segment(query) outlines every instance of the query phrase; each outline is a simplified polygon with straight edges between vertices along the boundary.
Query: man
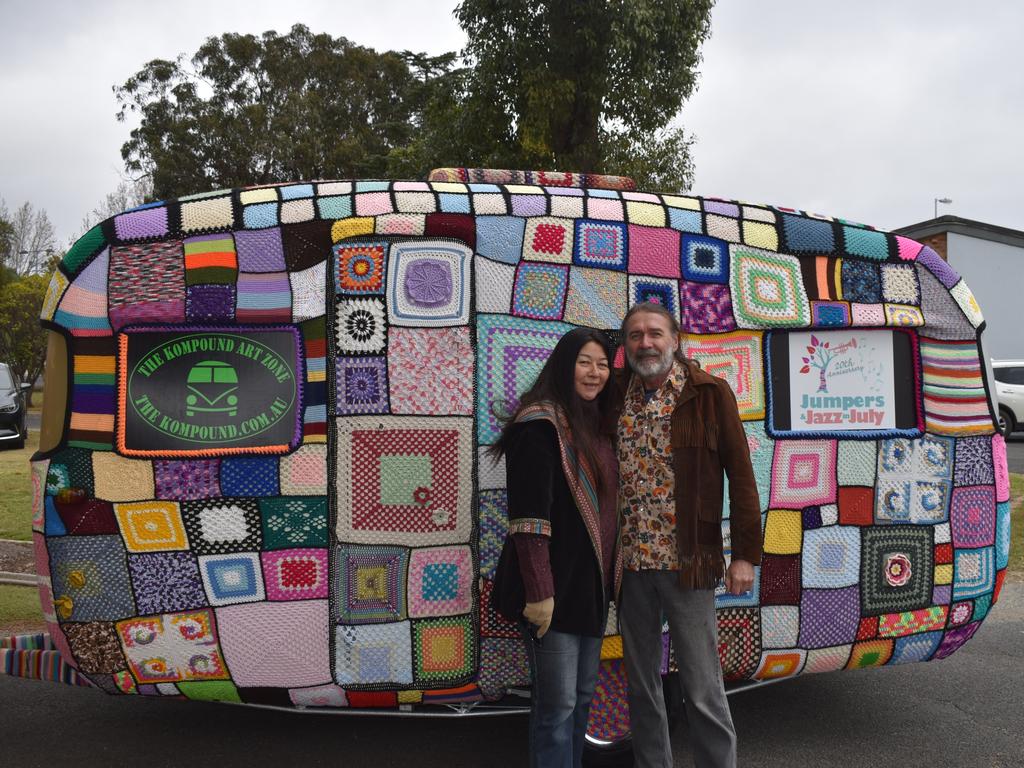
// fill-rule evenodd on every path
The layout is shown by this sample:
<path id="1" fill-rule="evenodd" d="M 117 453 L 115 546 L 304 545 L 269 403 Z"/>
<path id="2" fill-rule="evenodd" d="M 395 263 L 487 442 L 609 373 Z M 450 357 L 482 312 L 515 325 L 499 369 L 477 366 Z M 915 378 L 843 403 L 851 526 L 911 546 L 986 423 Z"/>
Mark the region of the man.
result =
<path id="1" fill-rule="evenodd" d="M 724 574 L 726 588 L 732 595 L 750 592 L 761 551 L 760 505 L 745 435 L 730 385 L 685 359 L 679 350 L 679 326 L 675 317 L 659 304 L 641 303 L 629 309 L 622 326 L 628 368 L 622 378 L 623 399 L 618 425 L 622 521 L 621 544 L 625 567 L 619 599 L 619 618 L 624 644 L 634 751 L 638 768 L 667 768 L 673 765 L 660 673 L 663 613 L 667 619 L 684 693 L 696 766 L 735 766 L 736 736 L 725 694 L 718 652 L 714 589 Z M 723 473 L 729 477 L 732 560 L 725 570 L 722 539 Z"/>

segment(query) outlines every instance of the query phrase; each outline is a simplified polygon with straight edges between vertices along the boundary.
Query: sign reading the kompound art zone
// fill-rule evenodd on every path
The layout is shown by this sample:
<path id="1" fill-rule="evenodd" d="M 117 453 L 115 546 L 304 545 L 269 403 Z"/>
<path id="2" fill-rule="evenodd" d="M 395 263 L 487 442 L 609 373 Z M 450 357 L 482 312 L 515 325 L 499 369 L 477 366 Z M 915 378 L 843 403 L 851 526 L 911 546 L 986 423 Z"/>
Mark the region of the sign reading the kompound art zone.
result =
<path id="1" fill-rule="evenodd" d="M 117 441 L 121 454 L 143 456 L 212 456 L 243 452 L 284 453 L 297 445 L 301 436 L 300 409 L 302 372 L 298 352 L 301 339 L 293 327 L 203 329 L 192 332 L 165 328 L 128 329 L 119 335 L 118 379 L 119 383 Z"/>

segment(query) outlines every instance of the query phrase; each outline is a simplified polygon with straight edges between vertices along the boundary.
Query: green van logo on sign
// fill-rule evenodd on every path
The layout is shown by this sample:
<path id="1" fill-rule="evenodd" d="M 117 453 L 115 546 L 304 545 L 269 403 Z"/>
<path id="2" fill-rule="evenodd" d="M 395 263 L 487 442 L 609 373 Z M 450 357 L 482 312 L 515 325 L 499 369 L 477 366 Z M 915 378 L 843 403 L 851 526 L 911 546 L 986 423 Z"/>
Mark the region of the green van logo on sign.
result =
<path id="1" fill-rule="evenodd" d="M 301 434 L 299 418 L 300 339 L 295 328 L 260 329 L 238 328 L 183 332 L 164 329 L 129 329 L 119 336 L 119 358 L 118 449 L 126 455 L 165 456 L 218 455 L 242 452 L 285 453 L 297 444 Z"/>

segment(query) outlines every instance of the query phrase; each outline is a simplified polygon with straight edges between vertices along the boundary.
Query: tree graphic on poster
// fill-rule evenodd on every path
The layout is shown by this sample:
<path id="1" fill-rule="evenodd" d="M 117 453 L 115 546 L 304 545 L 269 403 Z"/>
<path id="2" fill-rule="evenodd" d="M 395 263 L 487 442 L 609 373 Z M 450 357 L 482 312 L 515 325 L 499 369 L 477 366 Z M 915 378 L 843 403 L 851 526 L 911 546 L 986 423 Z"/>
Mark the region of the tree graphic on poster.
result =
<path id="1" fill-rule="evenodd" d="M 800 358 L 804 364 L 800 369 L 799 373 L 809 373 L 812 367 L 819 369 L 819 384 L 817 392 L 828 392 L 826 374 L 829 366 L 836 356 L 835 352 L 829 348 L 829 342 L 820 340 L 816 335 L 811 334 L 811 344 L 806 347 L 808 356 Z M 856 340 L 852 339 L 850 344 L 856 347 Z"/>

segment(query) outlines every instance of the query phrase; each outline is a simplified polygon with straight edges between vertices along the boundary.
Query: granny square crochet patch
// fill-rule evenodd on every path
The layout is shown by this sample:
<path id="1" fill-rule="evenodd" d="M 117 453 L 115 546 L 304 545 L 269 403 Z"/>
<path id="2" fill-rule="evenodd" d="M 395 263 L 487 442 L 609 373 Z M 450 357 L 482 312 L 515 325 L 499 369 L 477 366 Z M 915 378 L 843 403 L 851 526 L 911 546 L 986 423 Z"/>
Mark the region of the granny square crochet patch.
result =
<path id="1" fill-rule="evenodd" d="M 377 623 L 398 621 L 407 618 L 406 601 L 406 586 L 409 554 L 410 550 L 402 547 L 341 545 L 334 552 L 334 593 L 332 603 L 335 607 L 334 620 L 347 624 Z"/>
<path id="2" fill-rule="evenodd" d="M 406 328 L 394 327 L 391 332 L 387 364 L 390 380 L 390 411 L 396 414 L 431 414 L 472 415 L 473 402 L 474 356 L 469 327 L 431 328 Z"/>
<path id="3" fill-rule="evenodd" d="M 575 246 L 573 256 L 573 263 L 585 267 L 594 267 L 624 271 L 627 265 L 628 247 L 627 227 L 623 224 L 615 222 L 578 219 L 575 225 Z"/>
<path id="4" fill-rule="evenodd" d="M 803 327 L 811 324 L 810 307 L 802 281 L 799 260 L 795 257 L 737 246 L 733 246 L 730 280 L 734 315 L 740 327 L 755 328 Z"/>
<path id="5" fill-rule="evenodd" d="M 572 220 L 552 217 L 527 218 L 524 235 L 522 257 L 527 260 L 567 264 L 572 262 L 573 250 L 574 226 Z"/>
<path id="6" fill-rule="evenodd" d="M 674 317 L 679 318 L 679 285 L 677 280 L 667 278 L 647 277 L 630 275 L 628 279 L 629 289 L 629 306 L 645 302 L 652 302 L 664 306 Z"/>
<path id="7" fill-rule="evenodd" d="M 259 500 L 263 535 L 263 547 L 267 550 L 285 549 L 293 547 L 307 547 L 326 546 L 328 542 L 328 526 L 327 501 L 325 497 L 291 497 L 283 496 Z"/>
<path id="8" fill-rule="evenodd" d="M 426 619 L 412 622 L 413 634 L 414 677 L 417 684 L 427 687 L 452 686 L 468 678 L 475 667 L 477 642 L 473 623 L 468 616 L 454 618 Z"/>
<path id="9" fill-rule="evenodd" d="M 861 528 L 861 615 L 868 616 L 914 610 L 929 606 L 932 594 L 933 534 L 929 526 L 894 525 L 886 527 Z"/>
<path id="10" fill-rule="evenodd" d="M 747 420 L 764 418 L 765 408 L 764 379 L 762 356 L 762 334 L 758 332 L 739 331 L 707 337 L 688 336 L 683 339 L 682 348 L 686 356 L 699 362 L 703 370 L 728 381 L 737 400 L 741 418 Z"/>
<path id="11" fill-rule="evenodd" d="M 718 239 L 695 235 L 684 235 L 682 239 L 682 250 L 681 257 L 682 275 L 686 280 L 695 282 L 728 284 L 729 280 L 729 254 L 727 245 Z"/>
<path id="12" fill-rule="evenodd" d="M 336 349 L 343 354 L 367 354 L 384 352 L 387 339 L 384 302 L 380 300 L 371 298 L 340 299 L 336 305 L 335 328 Z"/>
<path id="13" fill-rule="evenodd" d="M 199 567 L 210 604 L 217 606 L 238 603 L 259 601 L 265 599 L 265 592 L 259 555 L 255 552 L 241 552 L 236 554 L 220 555 L 207 555 L 199 557 Z"/>
<path id="14" fill-rule="evenodd" d="M 336 377 L 336 414 L 341 415 L 387 413 L 389 409 L 388 394 L 389 390 L 387 358 L 383 356 L 360 356 L 356 357 L 340 357 L 335 361 Z"/>
<path id="15" fill-rule="evenodd" d="M 124 545 L 117 535 L 101 536 L 66 536 L 47 539 L 47 545 L 50 555 L 50 576 L 56 609 L 59 617 L 66 621 L 93 621 L 114 620 L 135 614 L 135 605 L 132 595 Z"/>
<path id="16" fill-rule="evenodd" d="M 600 269 L 591 269 L 575 266 L 570 269 L 568 291 L 565 302 L 564 320 L 575 325 L 583 325 L 600 329 L 618 329 L 627 309 L 627 278 L 622 272 Z"/>
<path id="17" fill-rule="evenodd" d="M 128 619 L 116 623 L 116 630 L 132 676 L 140 684 L 156 684 L 168 682 L 230 679 L 221 654 L 213 611 L 203 610 Z"/>
<path id="18" fill-rule="evenodd" d="M 473 572 L 470 549 L 466 546 L 414 549 L 410 557 L 408 581 L 409 615 L 414 618 L 460 614 L 469 612 L 472 604 L 472 578 Z"/>
<path id="19" fill-rule="evenodd" d="M 680 284 L 680 303 L 682 315 L 681 327 L 683 331 L 696 334 L 709 334 L 731 331 L 737 327 L 733 314 L 731 294 L 728 286 L 711 283 L 694 283 L 683 280 Z"/>
<path id="20" fill-rule="evenodd" d="M 445 241 L 415 241 L 392 244 L 388 257 L 387 287 L 386 294 L 388 321 L 394 325 L 439 327 L 468 324 L 470 304 L 470 268 L 473 253 L 463 244 Z"/>
<path id="21" fill-rule="evenodd" d="M 342 294 L 382 294 L 386 269 L 386 255 L 388 243 L 379 242 L 340 243 L 334 247 L 334 270 L 335 290 Z"/>
<path id="22" fill-rule="evenodd" d="M 262 567 L 267 599 L 274 601 L 328 598 L 328 557 L 326 549 L 289 549 L 265 552 L 261 554 Z"/>
<path id="23" fill-rule="evenodd" d="M 812 504 L 829 504 L 836 498 L 836 441 L 787 441 L 776 442 L 772 474 L 771 508 L 799 509 Z"/>
<path id="24" fill-rule="evenodd" d="M 472 458 L 471 419 L 449 417 L 353 417 L 339 419 L 337 427 L 338 443 L 336 483 L 338 510 L 337 535 L 341 541 L 414 545 L 454 543 L 468 540 L 472 524 L 470 514 Z"/>
<path id="25" fill-rule="evenodd" d="M 342 625 L 335 628 L 335 680 L 340 685 L 385 687 L 381 684 L 407 686 L 413 683 L 412 660 L 412 637 L 409 621 L 392 623 L 354 626 Z"/>
<path id="26" fill-rule="evenodd" d="M 513 296 L 512 314 L 535 319 L 548 320 L 561 318 L 568 280 L 569 267 L 525 262 L 520 264 L 517 270 Z"/>

